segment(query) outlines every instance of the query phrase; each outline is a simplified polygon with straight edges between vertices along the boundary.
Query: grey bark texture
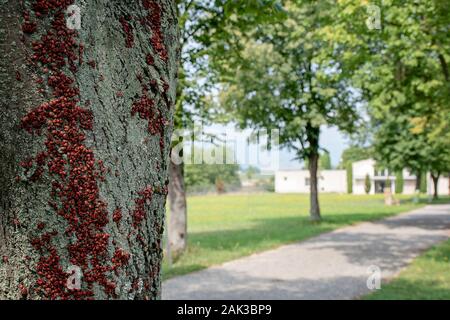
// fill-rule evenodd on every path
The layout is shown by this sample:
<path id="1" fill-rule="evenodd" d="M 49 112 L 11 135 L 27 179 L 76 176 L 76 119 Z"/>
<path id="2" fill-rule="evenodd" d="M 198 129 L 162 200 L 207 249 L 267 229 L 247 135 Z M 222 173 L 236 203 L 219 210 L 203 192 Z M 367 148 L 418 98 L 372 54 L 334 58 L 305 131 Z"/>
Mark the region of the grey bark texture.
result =
<path id="1" fill-rule="evenodd" d="M 113 294 L 107 294 L 99 284 L 93 284 L 93 299 L 159 299 L 161 286 L 160 271 L 162 256 L 161 239 L 163 230 L 168 179 L 168 156 L 173 124 L 173 106 L 175 97 L 179 56 L 177 19 L 175 0 L 130 1 L 112 0 L 87 0 L 72 2 L 81 8 L 81 27 L 76 38 L 84 46 L 77 72 L 65 71 L 75 81 L 73 85 L 79 88 L 79 104 L 93 112 L 93 130 L 82 130 L 86 136 L 85 146 L 93 151 L 95 159 L 103 162 L 106 171 L 103 178 L 97 181 L 100 199 L 107 205 L 108 221 L 102 232 L 109 235 L 105 266 L 110 266 L 115 250 L 119 249 L 129 254 L 129 261 L 116 271 L 107 271 L 108 280 L 116 284 Z M 3 127 L 0 131 L 0 242 L 0 299 L 50 299 L 39 290 L 36 267 L 42 256 L 29 241 L 44 231 L 58 231 L 51 241 L 60 258 L 59 264 L 64 273 L 71 266 L 68 248 L 75 240 L 66 234 L 67 221 L 56 213 L 49 204 L 52 199 L 52 183 L 56 179 L 45 166 L 42 177 L 32 183 L 19 163 L 45 149 L 45 139 L 48 134 L 44 128 L 41 134 L 30 134 L 21 128 L 21 119 L 34 108 L 53 98 L 48 85 L 42 93 L 37 90 L 43 86 L 35 80 L 43 76 L 41 66 L 32 64 L 29 57 L 33 54 L 32 43 L 50 28 L 51 15 L 36 17 L 33 13 L 34 0 L 0 0 L 0 123 Z M 154 90 L 149 93 L 158 111 L 165 119 L 164 129 L 157 134 L 149 133 L 149 121 L 131 113 L 132 105 L 143 93 L 143 83 L 154 83 Z M 151 12 L 145 2 L 157 3 L 160 7 L 162 40 L 168 59 L 163 59 L 150 40 L 154 31 L 143 24 L 142 19 Z M 136 206 L 140 191 L 147 186 L 151 188 L 152 194 L 143 204 L 146 215 L 138 229 L 134 228 L 132 213 Z M 27 9 L 38 24 L 38 31 L 30 35 L 22 33 L 23 11 Z M 126 33 L 120 19 L 125 19 L 131 28 L 128 32 L 133 36 L 133 46 L 126 46 Z M 122 217 L 119 221 L 113 221 L 114 210 L 120 210 Z M 81 277 L 81 290 L 85 289 L 85 280 Z M 146 63 L 150 56 L 154 64 Z"/>
<path id="2" fill-rule="evenodd" d="M 186 194 L 184 180 L 184 163 L 176 164 L 170 161 L 169 168 L 169 188 L 170 218 L 168 229 L 169 244 L 172 257 L 175 259 L 181 255 L 185 250 L 187 246 L 187 215 Z"/>

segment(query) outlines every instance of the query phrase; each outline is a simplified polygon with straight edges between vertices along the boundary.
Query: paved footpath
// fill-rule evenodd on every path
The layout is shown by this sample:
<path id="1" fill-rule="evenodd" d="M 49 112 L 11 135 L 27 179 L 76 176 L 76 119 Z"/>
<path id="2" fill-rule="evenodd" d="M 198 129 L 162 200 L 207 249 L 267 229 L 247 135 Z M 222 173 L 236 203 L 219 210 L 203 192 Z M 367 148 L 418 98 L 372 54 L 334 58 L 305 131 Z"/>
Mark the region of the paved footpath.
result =
<path id="1" fill-rule="evenodd" d="M 367 281 L 370 274 L 367 269 L 374 264 L 381 269 L 382 282 L 394 276 L 414 258 L 424 250 L 450 237 L 450 205 L 433 205 L 372 223 L 362 223 L 317 236 L 308 240 L 256 254 L 183 276 L 173 278 L 163 283 L 162 299 L 353 299 L 369 292 Z"/>

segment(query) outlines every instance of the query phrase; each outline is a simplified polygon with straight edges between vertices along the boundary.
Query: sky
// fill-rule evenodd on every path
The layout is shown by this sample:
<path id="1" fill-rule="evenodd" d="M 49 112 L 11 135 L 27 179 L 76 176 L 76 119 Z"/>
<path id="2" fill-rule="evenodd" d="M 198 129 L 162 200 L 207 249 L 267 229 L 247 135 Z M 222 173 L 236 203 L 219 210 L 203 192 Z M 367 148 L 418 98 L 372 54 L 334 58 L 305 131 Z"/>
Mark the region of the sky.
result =
<path id="1" fill-rule="evenodd" d="M 251 131 L 247 130 L 241 131 L 235 130 L 232 124 L 226 126 L 215 124 L 204 128 L 203 131 L 218 136 L 223 136 L 232 137 L 227 139 L 226 145 L 218 143 L 214 146 L 208 143 L 203 143 L 203 155 L 195 155 L 194 159 L 200 156 L 204 162 L 206 158 L 210 159 L 211 151 L 214 148 L 221 148 L 225 153 L 227 149 L 233 149 L 236 161 L 243 169 L 249 165 L 258 166 L 263 171 L 267 169 L 268 172 L 275 170 L 286 169 L 302 169 L 303 165 L 301 161 L 295 159 L 295 153 L 286 149 L 282 149 L 275 153 L 271 154 L 265 148 L 265 143 L 263 146 L 251 145 L 245 148 L 245 142 Z M 342 153 L 348 146 L 348 141 L 339 131 L 336 127 L 327 127 L 323 126 L 321 131 L 320 146 L 330 152 L 331 161 L 334 167 L 338 165 L 340 161 Z M 201 141 L 209 140 L 207 138 L 199 138 L 197 135 L 196 140 Z M 196 148 L 200 147 L 201 143 L 195 142 Z M 271 163 L 266 167 L 263 163 Z"/>

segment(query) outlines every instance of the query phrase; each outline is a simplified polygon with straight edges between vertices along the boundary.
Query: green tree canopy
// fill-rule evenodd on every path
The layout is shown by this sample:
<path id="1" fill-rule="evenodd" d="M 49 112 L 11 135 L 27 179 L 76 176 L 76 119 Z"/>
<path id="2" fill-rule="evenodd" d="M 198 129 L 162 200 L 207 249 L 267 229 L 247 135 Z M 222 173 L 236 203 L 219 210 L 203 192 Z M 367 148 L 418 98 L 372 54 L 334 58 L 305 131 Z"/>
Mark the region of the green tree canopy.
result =
<path id="1" fill-rule="evenodd" d="M 450 18 L 447 1 L 383 1 L 370 4 L 355 0 L 344 0 L 337 2 L 340 8 L 333 31 L 327 33 L 328 37 L 343 45 L 347 49 L 343 56 L 346 64 L 358 66 L 353 76 L 353 85 L 359 89 L 366 102 L 375 132 L 374 139 L 375 157 L 382 165 L 397 170 L 408 168 L 417 174 L 425 170 L 436 172 L 449 169 L 448 151 L 449 143 L 449 98 L 450 88 L 448 64 L 450 57 L 449 24 Z M 374 12 L 379 15 L 379 28 L 372 28 L 367 23 Z"/>
<path id="2" fill-rule="evenodd" d="M 340 49 L 325 38 L 322 32 L 324 27 L 333 24 L 335 6 L 334 1 L 287 1 L 285 7 L 288 16 L 282 23 L 263 26 L 254 31 L 254 39 L 242 38 L 241 43 L 244 47 L 243 54 L 236 59 L 222 63 L 220 67 L 222 78 L 222 90 L 220 96 L 220 102 L 233 121 L 237 121 L 240 126 L 257 130 L 262 129 L 280 128 L 280 144 L 295 151 L 299 159 L 309 160 L 311 172 L 311 215 L 313 219 L 320 219 L 320 211 L 317 199 L 317 185 L 316 180 L 319 152 L 319 140 L 321 125 L 334 125 L 343 130 L 351 130 L 357 119 L 354 97 L 351 93 L 346 72 L 340 62 Z"/>

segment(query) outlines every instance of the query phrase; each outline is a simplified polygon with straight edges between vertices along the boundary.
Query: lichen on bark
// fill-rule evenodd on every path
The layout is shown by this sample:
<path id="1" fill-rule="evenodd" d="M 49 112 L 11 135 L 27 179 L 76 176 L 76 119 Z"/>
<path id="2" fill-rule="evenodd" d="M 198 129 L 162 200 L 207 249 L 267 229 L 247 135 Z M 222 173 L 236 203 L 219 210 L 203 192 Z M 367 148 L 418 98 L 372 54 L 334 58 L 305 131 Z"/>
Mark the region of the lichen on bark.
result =
<path id="1" fill-rule="evenodd" d="M 169 0 L 125 2 L 100 0 L 80 1 L 82 28 L 71 35 L 61 24 L 61 16 L 74 1 L 46 1 L 32 0 L 23 2 L 3 1 L 0 11 L 2 55 L 0 82 L 1 122 L 3 129 L 1 134 L 0 183 L 0 298 L 21 299 L 66 299 L 83 298 L 158 299 L 160 289 L 161 239 L 167 189 L 167 161 L 169 141 L 172 129 L 172 106 L 175 95 L 178 54 L 178 36 L 175 3 Z M 149 123 L 155 117 L 144 119 L 132 115 L 132 105 L 144 91 L 153 102 L 152 111 L 164 119 L 163 125 L 157 124 L 160 130 L 149 132 Z M 83 264 L 82 289 L 74 292 L 64 288 L 67 268 L 74 263 Z M 158 26 L 144 23 L 149 15 L 154 15 L 157 8 Z M 139 224 L 132 223 L 137 206 L 141 213 Z M 52 43 L 61 40 L 64 53 L 59 52 Z M 43 278 L 49 274 L 59 280 L 48 284 Z M 152 66 L 145 63 L 149 55 L 154 58 Z M 123 15 L 130 17 L 125 25 Z M 60 110 L 68 111 L 61 117 Z M 78 157 L 69 151 L 81 153 Z M 120 207 L 120 220 L 116 215 Z M 155 45 L 155 33 L 159 42 Z"/>

